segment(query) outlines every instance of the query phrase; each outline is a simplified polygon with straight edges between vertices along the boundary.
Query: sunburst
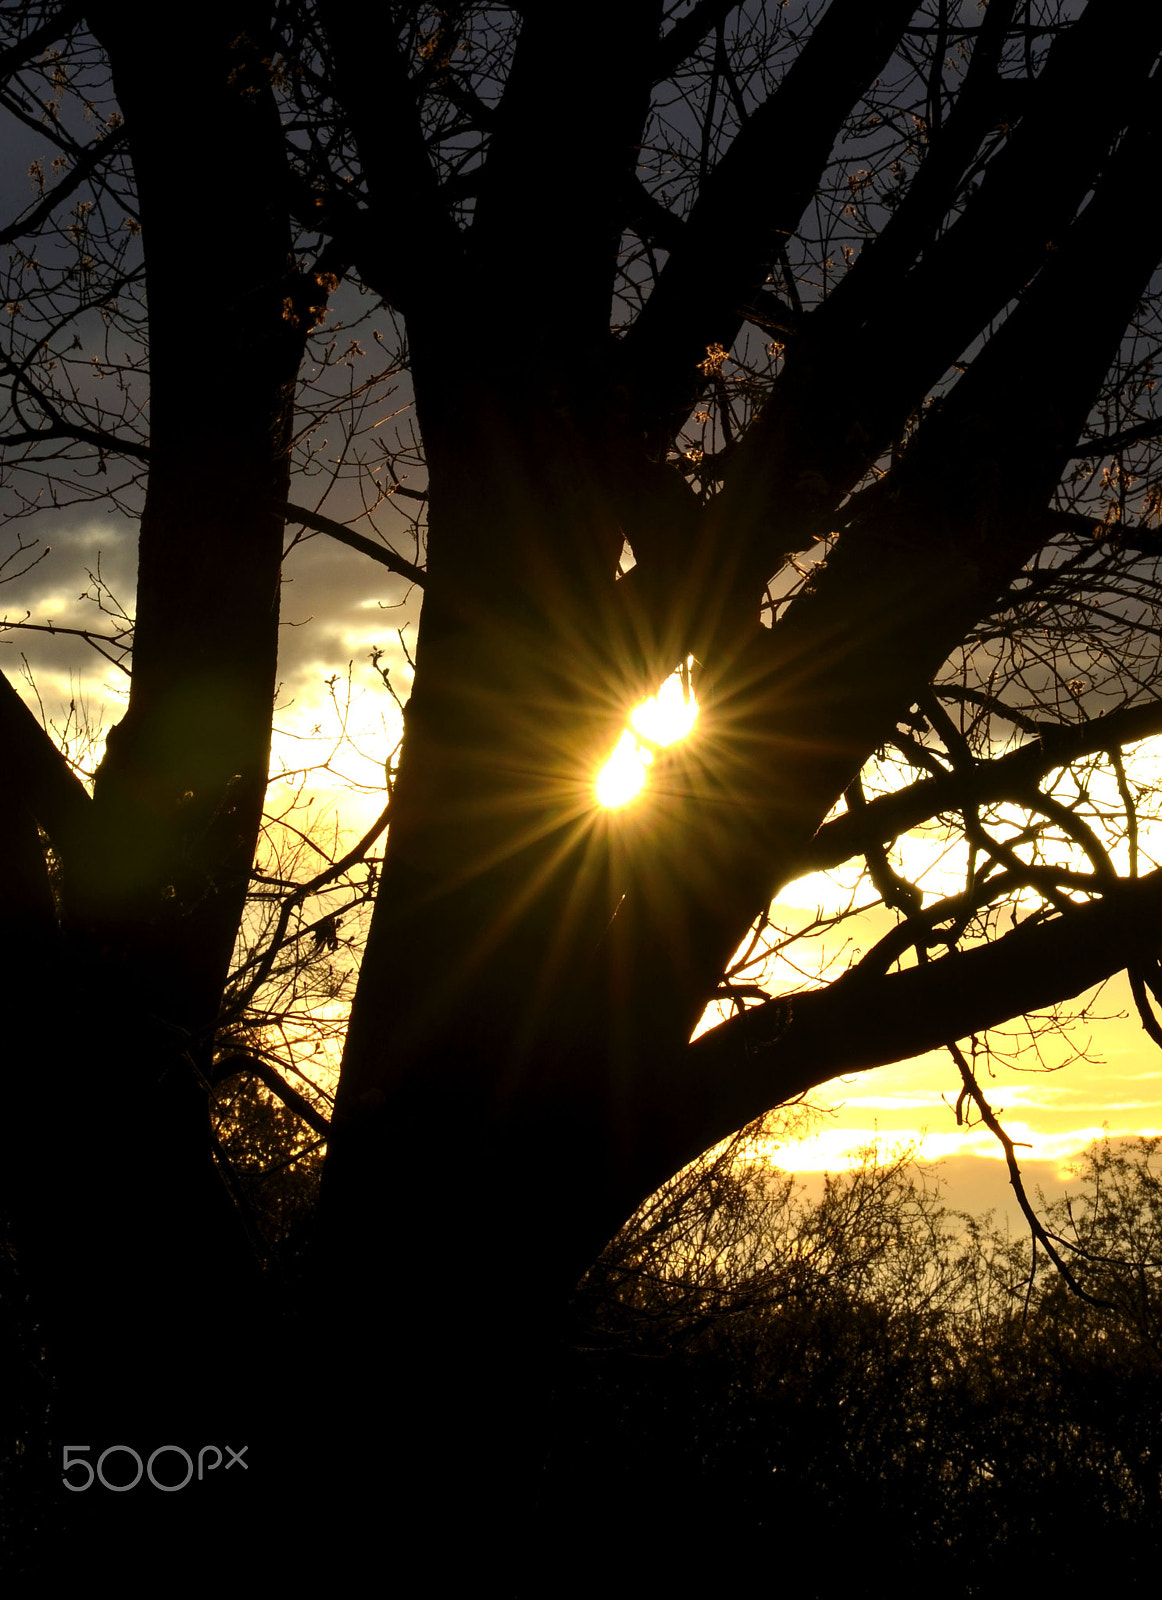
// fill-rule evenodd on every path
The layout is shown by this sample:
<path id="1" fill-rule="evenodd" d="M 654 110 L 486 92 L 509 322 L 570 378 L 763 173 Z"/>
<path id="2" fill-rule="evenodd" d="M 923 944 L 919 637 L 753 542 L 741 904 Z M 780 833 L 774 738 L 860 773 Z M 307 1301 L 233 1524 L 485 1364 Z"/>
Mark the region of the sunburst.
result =
<path id="1" fill-rule="evenodd" d="M 693 660 L 690 656 L 663 684 L 656 695 L 639 704 L 632 712 L 615 748 L 599 770 L 595 782 L 595 794 L 600 806 L 609 809 L 620 808 L 635 799 L 646 786 L 648 770 L 654 761 L 657 751 L 686 737 L 694 727 L 698 714 L 698 707 L 690 679 Z"/>

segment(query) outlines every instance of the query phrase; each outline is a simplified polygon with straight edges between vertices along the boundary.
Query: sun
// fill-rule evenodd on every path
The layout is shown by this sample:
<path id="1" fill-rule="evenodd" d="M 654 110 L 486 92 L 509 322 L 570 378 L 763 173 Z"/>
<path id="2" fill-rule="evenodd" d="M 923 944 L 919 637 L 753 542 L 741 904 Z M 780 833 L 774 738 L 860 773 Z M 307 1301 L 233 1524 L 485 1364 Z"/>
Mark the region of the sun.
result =
<path id="1" fill-rule="evenodd" d="M 626 804 L 640 793 L 645 783 L 647 770 L 654 760 L 652 752 L 641 744 L 630 729 L 625 729 L 614 751 L 602 766 L 596 778 L 595 791 L 599 804 L 608 809 L 615 809 Z"/>
<path id="2" fill-rule="evenodd" d="M 698 715 L 698 705 L 689 679 L 694 658 L 688 657 L 684 668 L 680 667 L 662 685 L 657 694 L 636 707 L 629 717 L 629 725 L 622 733 L 616 747 L 599 770 L 595 783 L 595 793 L 599 804 L 606 809 L 616 809 L 631 802 L 645 787 L 648 769 L 653 764 L 656 751 L 680 740 L 690 734 Z"/>

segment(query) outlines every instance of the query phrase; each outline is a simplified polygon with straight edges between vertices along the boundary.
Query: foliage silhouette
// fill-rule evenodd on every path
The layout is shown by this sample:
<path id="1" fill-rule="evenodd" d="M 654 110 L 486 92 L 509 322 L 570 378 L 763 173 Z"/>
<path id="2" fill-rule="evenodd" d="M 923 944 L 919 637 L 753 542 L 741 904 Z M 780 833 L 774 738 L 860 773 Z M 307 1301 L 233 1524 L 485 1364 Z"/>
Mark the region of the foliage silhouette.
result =
<path id="1" fill-rule="evenodd" d="M 1078 1570 L 1080 1536 L 1111 1541 L 1126 1592 L 1149 1592 L 1162 1522 L 1157 1419 L 1162 1377 L 1156 1318 L 1162 1286 L 1162 1259 L 1156 1251 L 1159 1140 L 1091 1147 L 1049 1221 L 1064 1233 L 1072 1210 L 1088 1251 L 1101 1244 L 1104 1309 L 1070 1294 L 1043 1255 L 1032 1261 L 1030 1242 L 943 1207 L 932 1171 L 869 1150 L 861 1167 L 828 1181 L 813 1203 L 785 1176 L 739 1157 L 739 1145 L 718 1154 L 713 1174 L 687 1172 L 613 1243 L 579 1291 L 577 1356 L 561 1391 L 559 1439 L 548 1469 L 549 1496 L 566 1540 L 631 1506 L 638 1531 L 636 1576 L 692 1582 L 719 1570 L 727 1548 L 737 1577 L 758 1580 L 791 1558 L 804 1593 L 826 1595 L 859 1576 L 882 1550 L 901 1579 L 938 1582 L 954 1594 L 974 1594 L 1018 1578 L 1066 1576 Z M 747 1247 L 713 1284 L 690 1240 L 699 1220 L 706 1236 L 724 1226 Z M 780 1538 L 793 1525 L 811 1561 L 780 1551 Z M 577 1593 L 597 1576 L 597 1565 L 577 1575 Z"/>

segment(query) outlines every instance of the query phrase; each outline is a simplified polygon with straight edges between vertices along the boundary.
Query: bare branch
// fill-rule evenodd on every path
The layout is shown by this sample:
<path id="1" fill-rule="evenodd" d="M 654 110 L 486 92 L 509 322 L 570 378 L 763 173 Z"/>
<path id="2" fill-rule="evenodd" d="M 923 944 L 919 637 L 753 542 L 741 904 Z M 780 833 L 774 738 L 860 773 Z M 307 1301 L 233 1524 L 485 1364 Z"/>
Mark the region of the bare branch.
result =
<path id="1" fill-rule="evenodd" d="M 99 166 L 111 153 L 125 144 L 127 135 L 124 126 L 106 131 L 86 152 L 84 158 L 73 162 L 63 178 L 32 209 L 5 229 L 0 230 L 0 248 L 20 238 L 33 234 L 47 221 L 57 207 L 91 177 Z"/>
<path id="2" fill-rule="evenodd" d="M 1090 1294 L 1078 1281 L 1055 1247 L 1052 1239 L 1027 1197 L 1016 1156 L 1016 1145 L 1003 1127 L 981 1089 L 975 1073 L 963 1053 L 955 1043 L 950 1043 L 948 1047 L 962 1077 L 963 1093 L 976 1107 L 981 1119 L 1000 1144 L 1004 1152 L 1011 1186 L 1033 1236 L 1041 1245 L 1073 1293 L 1090 1304 L 1107 1308 L 1109 1303 Z M 958 1107 L 958 1122 L 962 1119 Z"/>
<path id="3" fill-rule="evenodd" d="M 81 19 L 82 9 L 78 4 L 65 3 L 52 15 L 32 30 L 19 41 L 0 54 L 0 82 L 4 82 L 47 48 L 68 35 Z"/>
<path id="4" fill-rule="evenodd" d="M 885 843 L 941 814 L 1007 800 L 1018 804 L 1030 801 L 1040 780 L 1048 773 L 1082 757 L 1162 734 L 1162 701 L 1130 707 L 1076 725 L 1033 724 L 1034 739 L 1002 757 L 938 778 L 927 778 L 894 793 L 876 798 L 822 826 L 802 853 L 799 864 L 803 872 L 825 870 L 866 851 L 870 843 Z"/>
<path id="5" fill-rule="evenodd" d="M 348 528 L 342 524 L 320 513 L 289 503 L 285 509 L 288 520 L 326 535 L 372 559 L 421 588 L 427 580 L 423 570 L 388 548 Z"/>
<path id="6" fill-rule="evenodd" d="M 214 1082 L 220 1083 L 237 1074 L 246 1073 L 255 1077 L 317 1134 L 326 1140 L 330 1131 L 330 1123 L 305 1096 L 288 1083 L 272 1065 L 256 1055 L 229 1055 L 216 1064 Z"/>

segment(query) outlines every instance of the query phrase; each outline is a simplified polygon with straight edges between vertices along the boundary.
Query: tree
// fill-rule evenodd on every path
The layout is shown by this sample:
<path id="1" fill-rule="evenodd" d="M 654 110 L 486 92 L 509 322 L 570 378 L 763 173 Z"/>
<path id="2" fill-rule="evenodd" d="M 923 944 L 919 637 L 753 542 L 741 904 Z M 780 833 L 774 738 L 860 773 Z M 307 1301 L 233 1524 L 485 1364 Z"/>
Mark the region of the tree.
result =
<path id="1" fill-rule="evenodd" d="M 409 1537 L 454 1511 L 491 1564 L 523 1542 L 541 1383 L 568 1292 L 640 1200 L 702 1149 L 812 1085 L 971 1035 L 1072 996 L 1127 965 L 1149 1027 L 1162 906 L 1122 749 L 1162 730 L 1156 687 L 1155 299 L 1162 221 L 1144 201 L 1157 165 L 1161 23 L 1109 4 L 875 5 L 592 4 L 569 47 L 557 7 L 304 4 L 206 4 L 185 20 L 178 57 L 112 6 L 35 5 L 5 14 L 5 111 L 54 137 L 62 163 L 8 230 L 11 423 L 4 435 L 18 509 L 110 491 L 141 520 L 129 701 L 88 791 L 9 685 L 3 692 L 5 968 L 15 994 L 9 1115 L 52 1141 L 20 1140 L 6 1184 L 23 1261 L 54 1346 L 70 1440 L 254 1436 L 272 1505 L 275 1458 L 340 1487 L 353 1529 L 380 1527 L 385 1433 L 408 1468 L 397 1525 Z M 207 1108 L 223 1005 L 262 814 L 276 678 L 279 581 L 287 525 L 341 540 L 424 591 L 387 847 L 329 1129 L 313 1284 L 297 1337 L 321 1342 L 335 1371 L 308 1463 L 286 1408 L 236 1391 L 237 1350 L 271 1338 L 263 1283 L 215 1154 Z M 723 978 L 782 884 L 859 854 L 900 927 L 838 980 L 799 994 L 761 996 Z M 327 304 L 357 287 L 392 314 L 419 430 L 373 443 L 379 392 L 313 355 Z M 698 738 L 657 754 L 643 801 L 607 815 L 593 801 L 593 773 L 633 704 L 681 668 L 701 707 Z M 930 818 L 954 818 L 967 847 L 964 891 L 926 904 L 886 847 Z M 363 529 L 304 504 L 321 416 L 343 441 L 323 481 L 359 480 Z M 1085 775 L 1102 760 L 1116 779 L 1121 821 L 1095 823 Z M 402 502 L 422 520 L 411 558 L 377 535 Z M 721 995 L 738 1013 L 690 1043 L 707 1003 Z"/>
<path id="2" fill-rule="evenodd" d="M 743 1141 L 732 1141 L 667 1184 L 608 1247 L 576 1297 L 580 1336 L 550 1469 L 558 1516 L 580 1550 L 579 1532 L 632 1505 L 638 1539 L 618 1564 L 623 1579 L 690 1587 L 721 1569 L 726 1545 L 736 1580 L 768 1576 L 789 1526 L 810 1558 L 799 1584 L 808 1594 L 831 1594 L 886 1547 L 901 1579 L 932 1580 L 952 1594 L 975 1594 L 990 1581 L 1077 1570 L 1080 1535 L 1116 1542 L 1120 1575 L 1131 1591 L 1151 1586 L 1161 1513 L 1157 1456 L 1158 1341 L 1157 1139 L 1093 1146 L 1080 1162 L 1070 1197 L 1050 1208 L 1050 1224 L 1104 1300 L 1073 1295 L 1041 1249 L 941 1204 L 938 1177 L 900 1152 L 867 1151 L 861 1166 L 828 1180 L 815 1202 Z M 598 1547 L 587 1552 L 591 1584 L 607 1557 Z"/>

